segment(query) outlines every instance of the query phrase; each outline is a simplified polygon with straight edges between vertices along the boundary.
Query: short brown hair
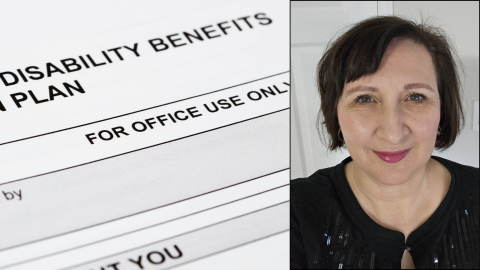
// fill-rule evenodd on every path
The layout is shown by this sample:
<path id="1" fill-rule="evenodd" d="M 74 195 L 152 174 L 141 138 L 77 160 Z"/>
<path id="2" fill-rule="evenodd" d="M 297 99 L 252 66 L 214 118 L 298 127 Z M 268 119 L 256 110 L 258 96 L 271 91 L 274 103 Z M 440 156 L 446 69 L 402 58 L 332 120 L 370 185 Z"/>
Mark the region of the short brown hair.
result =
<path id="1" fill-rule="evenodd" d="M 455 48 L 442 29 L 424 23 L 418 24 L 397 16 L 380 16 L 361 21 L 328 45 L 326 50 L 317 67 L 317 86 L 321 101 L 321 107 L 317 119 L 317 128 L 323 142 L 332 151 L 344 146 L 344 141 L 339 138 L 339 124 L 337 112 L 337 104 L 343 92 L 344 84 L 352 82 L 366 75 L 370 75 L 377 72 L 387 47 L 393 38 L 405 38 L 425 46 L 432 58 L 436 73 L 437 83 L 441 104 L 440 128 L 441 134 L 436 138 L 435 148 L 443 151 L 453 144 L 464 123 L 464 118 L 460 92 L 461 84 L 455 59 L 458 59 Z M 323 123 L 328 133 L 329 137 L 328 143 L 320 131 L 319 124 L 323 113 Z M 457 61 L 461 69 L 461 62 Z"/>

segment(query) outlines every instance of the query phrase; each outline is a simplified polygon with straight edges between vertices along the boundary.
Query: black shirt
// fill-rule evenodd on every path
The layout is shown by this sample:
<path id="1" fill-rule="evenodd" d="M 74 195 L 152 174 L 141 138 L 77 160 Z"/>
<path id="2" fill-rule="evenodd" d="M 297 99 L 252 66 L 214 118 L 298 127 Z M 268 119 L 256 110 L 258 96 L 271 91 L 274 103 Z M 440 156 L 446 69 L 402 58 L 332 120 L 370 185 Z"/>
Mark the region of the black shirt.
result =
<path id="1" fill-rule="evenodd" d="M 312 268 L 321 269 L 336 269 L 379 268 L 384 269 L 401 268 L 401 260 L 405 249 L 409 250 L 416 269 L 450 269 L 479 268 L 479 168 L 462 165 L 439 157 L 431 156 L 449 170 L 451 177 L 450 187 L 445 197 L 437 209 L 427 221 L 410 234 L 405 245 L 405 237 L 403 233 L 382 227 L 370 218 L 361 207 L 349 185 L 343 167 L 352 160 L 350 156 L 336 166 L 319 170 L 309 177 L 291 181 L 291 235 L 290 260 L 292 269 Z"/>

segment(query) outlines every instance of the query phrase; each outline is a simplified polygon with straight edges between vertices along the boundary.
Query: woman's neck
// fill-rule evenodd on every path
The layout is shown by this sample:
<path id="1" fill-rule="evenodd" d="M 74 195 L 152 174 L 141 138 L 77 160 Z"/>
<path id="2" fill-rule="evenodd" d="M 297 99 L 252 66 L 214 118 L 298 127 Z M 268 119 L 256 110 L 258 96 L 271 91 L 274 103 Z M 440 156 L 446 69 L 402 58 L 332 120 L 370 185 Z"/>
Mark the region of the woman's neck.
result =
<path id="1" fill-rule="evenodd" d="M 376 179 L 368 175 L 361 170 L 354 161 L 347 164 L 345 168 L 346 177 L 353 192 L 361 206 L 370 218 L 380 225 L 387 228 L 403 232 L 407 238 L 410 233 L 426 221 L 435 211 L 445 196 L 451 179 L 448 177 L 448 184 L 444 181 L 446 178 L 445 171 L 449 175 L 448 170 L 432 158 L 425 166 L 406 179 L 400 184 L 392 186 L 383 184 L 381 179 Z"/>

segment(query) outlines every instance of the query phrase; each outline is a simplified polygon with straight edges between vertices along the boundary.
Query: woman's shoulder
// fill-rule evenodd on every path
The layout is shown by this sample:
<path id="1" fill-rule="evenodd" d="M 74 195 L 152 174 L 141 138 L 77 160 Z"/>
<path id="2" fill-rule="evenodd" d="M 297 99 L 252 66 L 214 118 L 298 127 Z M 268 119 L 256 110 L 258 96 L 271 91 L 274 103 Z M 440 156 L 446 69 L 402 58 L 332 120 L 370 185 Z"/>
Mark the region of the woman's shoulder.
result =
<path id="1" fill-rule="evenodd" d="M 299 178 L 292 180 L 290 185 L 292 197 L 295 197 L 295 200 L 299 202 L 308 202 L 321 200 L 331 198 L 331 196 L 334 192 L 334 186 L 333 182 L 337 176 L 336 177 L 335 170 L 336 167 L 330 167 L 328 168 L 320 169 L 308 177 L 304 178 Z"/>
<path id="2" fill-rule="evenodd" d="M 450 172 L 454 174 L 455 180 L 460 184 L 461 188 L 469 191 L 469 193 L 474 193 L 478 196 L 480 188 L 480 183 L 479 168 L 461 164 L 447 159 L 435 156 L 431 156 L 436 160 L 443 164 Z"/>
<path id="3" fill-rule="evenodd" d="M 478 186 L 479 184 L 479 168 L 461 164 L 447 159 L 436 156 L 433 156 L 433 158 L 440 162 L 449 169 L 454 171 L 460 179 L 459 180 L 463 182 L 467 182 Z"/>

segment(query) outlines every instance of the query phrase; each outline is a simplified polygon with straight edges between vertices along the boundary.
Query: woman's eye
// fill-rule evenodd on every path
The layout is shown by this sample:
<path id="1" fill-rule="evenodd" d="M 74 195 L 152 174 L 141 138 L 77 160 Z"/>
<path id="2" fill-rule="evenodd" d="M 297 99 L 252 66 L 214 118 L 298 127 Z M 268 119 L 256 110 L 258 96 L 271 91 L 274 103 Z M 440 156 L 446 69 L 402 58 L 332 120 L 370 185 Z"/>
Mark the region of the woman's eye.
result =
<path id="1" fill-rule="evenodd" d="M 373 97 L 367 95 L 363 95 L 358 97 L 357 96 L 356 103 L 363 104 L 361 105 L 369 103 L 374 102 L 374 101 Z"/>
<path id="2" fill-rule="evenodd" d="M 416 103 L 423 103 L 426 99 L 426 97 L 424 95 L 416 93 L 415 93 L 411 95 L 407 98 L 410 101 L 412 101 Z"/>

